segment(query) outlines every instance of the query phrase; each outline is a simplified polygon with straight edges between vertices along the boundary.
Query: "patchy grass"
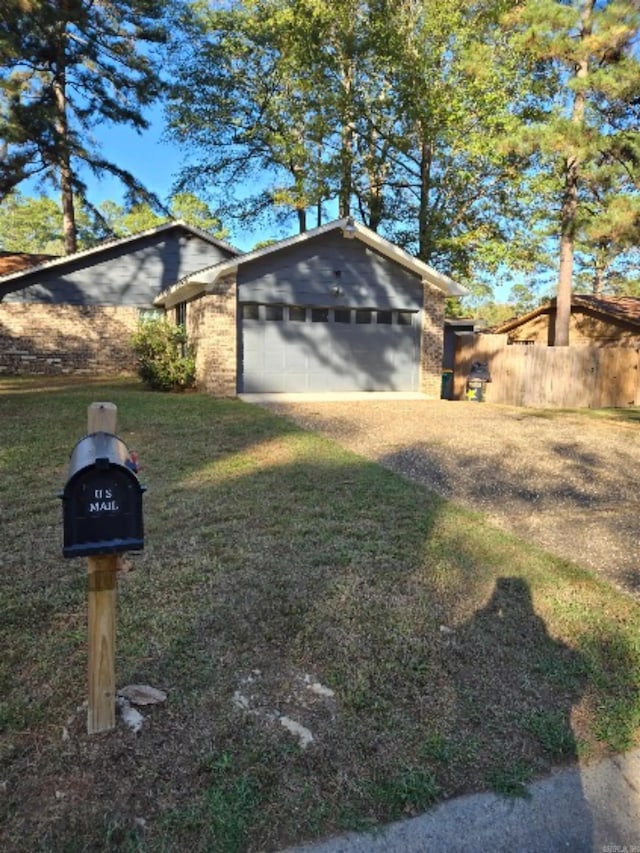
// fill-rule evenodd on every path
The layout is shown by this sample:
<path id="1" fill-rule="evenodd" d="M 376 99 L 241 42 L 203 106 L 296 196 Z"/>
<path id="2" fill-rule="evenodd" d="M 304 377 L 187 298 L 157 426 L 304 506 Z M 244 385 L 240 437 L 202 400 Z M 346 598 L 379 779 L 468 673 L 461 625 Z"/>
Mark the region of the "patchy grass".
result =
<path id="1" fill-rule="evenodd" d="M 582 419 L 586 418 L 603 422 L 614 421 L 618 423 L 626 423 L 633 425 L 640 423 L 640 407 L 615 408 L 585 409 L 558 408 L 552 409 L 531 409 L 527 410 L 529 415 L 550 420 L 574 416 L 578 419 Z"/>
<path id="2" fill-rule="evenodd" d="M 640 729 L 640 606 L 583 570 L 492 529 L 482 519 L 377 466 L 256 407 L 194 395 L 155 395 L 125 381 L 110 386 L 4 380 L 0 384 L 0 510 L 4 546 L 0 558 L 0 847 L 12 850 L 272 850 L 349 828 L 368 828 L 464 792 L 492 789 L 521 795 L 528 781 L 560 762 L 632 747 Z M 95 399 L 117 402 L 121 437 L 140 454 L 145 495 L 146 550 L 133 558 L 137 569 L 118 580 L 117 683 L 146 682 L 169 692 L 168 703 L 144 711 L 147 720 L 139 737 L 124 728 L 89 739 L 85 729 L 86 614 L 85 561 L 61 559 L 61 507 L 54 495 L 64 483 L 68 453 L 86 427 L 86 406 Z M 296 723 L 313 737 L 306 747 L 285 721 Z"/>

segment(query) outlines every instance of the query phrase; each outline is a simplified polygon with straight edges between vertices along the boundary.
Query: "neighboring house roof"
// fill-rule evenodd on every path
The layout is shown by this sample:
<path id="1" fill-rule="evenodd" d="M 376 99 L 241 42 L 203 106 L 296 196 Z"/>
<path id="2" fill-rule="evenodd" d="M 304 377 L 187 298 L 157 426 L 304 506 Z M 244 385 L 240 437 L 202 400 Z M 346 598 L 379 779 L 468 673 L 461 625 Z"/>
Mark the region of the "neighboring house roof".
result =
<path id="1" fill-rule="evenodd" d="M 21 271 L 57 258 L 59 256 L 48 254 L 38 254 L 22 252 L 16 252 L 0 251 L 0 277 L 7 275 L 16 273 Z"/>
<path id="2" fill-rule="evenodd" d="M 304 242 L 332 231 L 341 231 L 349 236 L 359 240 L 384 256 L 417 275 L 423 280 L 436 287 L 448 296 L 462 296 L 468 293 L 467 289 L 449 277 L 440 273 L 425 263 L 379 235 L 365 226 L 347 218 L 343 218 L 253 251 L 203 269 L 186 277 L 161 293 L 155 300 L 154 304 L 168 308 L 176 304 L 206 292 L 208 288 L 221 278 L 237 270 L 239 266 Z"/>
<path id="3" fill-rule="evenodd" d="M 574 294 L 571 299 L 571 308 L 585 308 L 610 320 L 614 319 L 628 324 L 640 326 L 640 298 L 624 296 L 597 296 Z M 553 299 L 529 313 L 511 319 L 491 329 L 492 334 L 506 333 L 555 308 L 556 300 Z"/>
<path id="4" fill-rule="evenodd" d="M 0 285 L 11 282 L 12 284 L 23 276 L 32 276 L 35 272 L 52 269 L 93 255 L 97 255 L 108 250 L 174 229 L 179 228 L 194 235 L 235 255 L 241 253 L 238 249 L 222 241 L 205 231 L 189 225 L 183 220 L 171 220 L 173 221 L 125 237 L 106 240 L 93 247 L 63 256 L 53 256 L 43 255 L 38 257 L 45 259 L 17 270 L 0 273 Z"/>

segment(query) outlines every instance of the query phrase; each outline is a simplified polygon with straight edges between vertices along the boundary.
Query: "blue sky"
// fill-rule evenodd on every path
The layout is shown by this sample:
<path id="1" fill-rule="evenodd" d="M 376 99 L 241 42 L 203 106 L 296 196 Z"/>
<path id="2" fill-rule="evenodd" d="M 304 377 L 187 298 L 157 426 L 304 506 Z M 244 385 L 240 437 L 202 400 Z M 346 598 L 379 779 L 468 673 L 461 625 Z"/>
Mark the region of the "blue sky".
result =
<path id="1" fill-rule="evenodd" d="M 130 172 L 150 190 L 154 192 L 161 200 L 166 201 L 171 193 L 172 186 L 185 159 L 185 154 L 179 147 L 163 138 L 163 121 L 162 106 L 158 106 L 147 113 L 151 128 L 141 134 L 129 127 L 116 125 L 95 127 L 95 137 L 101 153 L 107 159 Z M 251 250 L 258 241 L 269 239 L 279 239 L 294 234 L 295 223 L 291 223 L 290 227 L 260 226 L 255 229 L 241 228 L 231 222 L 223 222 L 230 232 L 226 240 L 244 252 Z M 88 194 L 92 203 L 97 205 L 106 200 L 123 203 L 123 186 L 117 178 L 107 174 L 99 179 L 86 170 L 81 174 L 88 187 Z M 495 295 L 497 299 L 506 299 L 509 288 L 497 286 Z M 38 193 L 34 187 L 27 185 L 21 189 L 25 195 Z"/>
<path id="2" fill-rule="evenodd" d="M 147 115 L 151 123 L 150 128 L 141 134 L 128 127 L 115 125 L 96 129 L 95 136 L 104 157 L 132 174 L 163 201 L 167 200 L 184 158 L 183 152 L 174 144 L 163 139 L 162 107 L 157 107 Z M 96 205 L 106 200 L 123 202 L 123 187 L 118 178 L 108 175 L 98 179 L 87 172 L 82 175 L 87 184 L 91 201 Z M 233 231 L 227 240 L 246 252 L 259 240 L 283 235 L 267 233 L 263 228 L 252 231 Z M 228 229 L 233 223 L 224 223 Z"/>

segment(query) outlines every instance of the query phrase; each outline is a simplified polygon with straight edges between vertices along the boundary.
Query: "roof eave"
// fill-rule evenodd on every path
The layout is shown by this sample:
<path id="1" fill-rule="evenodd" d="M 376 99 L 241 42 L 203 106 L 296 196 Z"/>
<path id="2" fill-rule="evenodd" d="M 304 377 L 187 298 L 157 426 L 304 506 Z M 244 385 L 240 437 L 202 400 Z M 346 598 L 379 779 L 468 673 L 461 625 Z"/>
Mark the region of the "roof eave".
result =
<path id="1" fill-rule="evenodd" d="M 199 282 L 186 281 L 176 291 L 165 291 L 153 300 L 153 306 L 160 308 L 167 310 L 182 302 L 188 301 L 204 292 L 204 286 Z"/>

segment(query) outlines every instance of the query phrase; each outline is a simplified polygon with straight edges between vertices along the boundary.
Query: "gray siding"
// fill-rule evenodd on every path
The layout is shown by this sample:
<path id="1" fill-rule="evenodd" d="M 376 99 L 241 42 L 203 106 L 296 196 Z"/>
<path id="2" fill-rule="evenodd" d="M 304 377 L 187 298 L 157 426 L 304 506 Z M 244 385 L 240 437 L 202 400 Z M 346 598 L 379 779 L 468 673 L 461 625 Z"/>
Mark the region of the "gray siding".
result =
<path id="1" fill-rule="evenodd" d="M 370 391 L 417 391 L 419 382 L 419 351 L 421 312 L 410 312 L 411 325 L 377 324 L 374 310 L 368 324 L 336 322 L 331 310 L 327 322 L 313 322 L 309 315 L 304 322 L 290 321 L 285 310 L 281 321 L 243 320 L 242 370 L 240 387 L 245 393 L 283 392 Z M 314 309 L 308 309 L 306 314 L 311 315 Z"/>
<path id="2" fill-rule="evenodd" d="M 32 302 L 56 304 L 148 307 L 160 292 L 186 275 L 231 257 L 231 253 L 177 226 L 174 230 L 169 230 L 111 247 L 52 268 L 23 276 L 15 286 L 21 289 L 10 292 L 3 298 L 7 302 Z"/>
<path id="3" fill-rule="evenodd" d="M 241 265 L 238 271 L 238 292 L 240 302 L 278 303 L 323 306 L 376 307 L 382 309 L 396 309 L 419 310 L 422 306 L 422 286 L 419 278 L 356 239 L 348 240 L 339 233 L 333 232 Z"/>

